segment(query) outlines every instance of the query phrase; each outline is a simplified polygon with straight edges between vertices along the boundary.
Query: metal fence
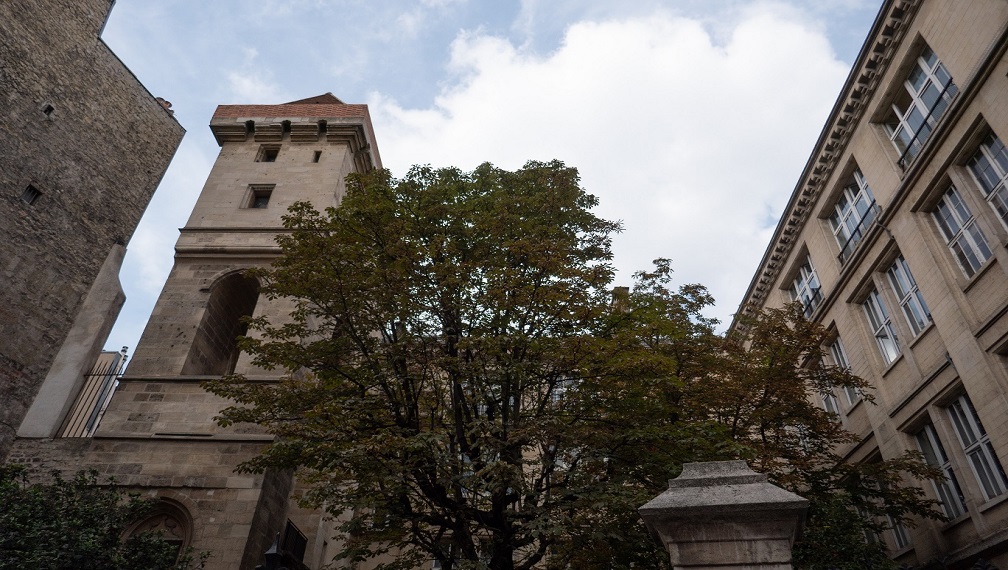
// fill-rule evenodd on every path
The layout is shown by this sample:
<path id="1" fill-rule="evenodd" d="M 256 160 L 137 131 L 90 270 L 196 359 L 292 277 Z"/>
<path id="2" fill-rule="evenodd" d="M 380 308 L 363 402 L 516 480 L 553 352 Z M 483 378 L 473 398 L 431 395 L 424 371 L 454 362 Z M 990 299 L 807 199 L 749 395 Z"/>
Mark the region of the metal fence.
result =
<path id="1" fill-rule="evenodd" d="M 108 352 L 102 353 L 95 365 L 85 376 L 83 386 L 60 431 L 60 437 L 91 437 L 97 429 L 101 417 L 113 394 L 125 367 L 126 359 L 125 347 L 120 353 Z"/>

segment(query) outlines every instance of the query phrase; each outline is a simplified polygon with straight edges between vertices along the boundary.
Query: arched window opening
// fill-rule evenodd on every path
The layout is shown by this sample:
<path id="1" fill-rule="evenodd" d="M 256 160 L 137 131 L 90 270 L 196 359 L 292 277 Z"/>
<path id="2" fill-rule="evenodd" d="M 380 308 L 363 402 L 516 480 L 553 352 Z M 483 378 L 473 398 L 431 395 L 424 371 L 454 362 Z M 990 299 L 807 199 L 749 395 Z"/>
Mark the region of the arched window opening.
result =
<path id="1" fill-rule="evenodd" d="M 145 533 L 151 533 L 158 534 L 161 539 L 175 547 L 176 553 L 181 554 L 190 544 L 192 533 L 192 519 L 184 507 L 174 501 L 162 498 L 158 500 L 151 514 L 139 521 L 129 528 L 125 535 L 126 539 Z"/>
<path id="2" fill-rule="evenodd" d="M 259 295 L 259 283 L 253 278 L 236 273 L 225 277 L 215 284 L 211 291 L 205 313 L 193 340 L 186 363 L 181 372 L 186 375 L 225 375 L 234 372 L 239 353 L 237 338 L 247 333 L 247 326 L 242 319 L 253 314 Z"/>

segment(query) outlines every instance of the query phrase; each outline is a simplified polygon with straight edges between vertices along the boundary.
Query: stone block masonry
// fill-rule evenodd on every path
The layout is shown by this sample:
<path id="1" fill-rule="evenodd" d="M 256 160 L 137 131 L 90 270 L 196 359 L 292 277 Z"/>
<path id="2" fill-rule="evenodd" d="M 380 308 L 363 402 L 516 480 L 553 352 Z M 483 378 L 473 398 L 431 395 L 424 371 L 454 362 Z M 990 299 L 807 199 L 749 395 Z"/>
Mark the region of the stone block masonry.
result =
<path id="1" fill-rule="evenodd" d="M 10 0 L 0 3 L 0 211 L 0 399 L 0 458 L 4 457 L 25 414 L 46 378 L 56 355 L 64 343 L 102 267 L 114 247 L 126 245 L 183 136 L 183 128 L 98 37 L 112 4 L 109 0 Z M 92 323 L 95 337 L 108 332 L 122 299 L 95 313 L 105 315 L 106 322 Z M 81 359 L 80 368 L 87 369 L 97 353 Z M 104 339 L 91 338 L 91 343 L 99 348 Z"/>

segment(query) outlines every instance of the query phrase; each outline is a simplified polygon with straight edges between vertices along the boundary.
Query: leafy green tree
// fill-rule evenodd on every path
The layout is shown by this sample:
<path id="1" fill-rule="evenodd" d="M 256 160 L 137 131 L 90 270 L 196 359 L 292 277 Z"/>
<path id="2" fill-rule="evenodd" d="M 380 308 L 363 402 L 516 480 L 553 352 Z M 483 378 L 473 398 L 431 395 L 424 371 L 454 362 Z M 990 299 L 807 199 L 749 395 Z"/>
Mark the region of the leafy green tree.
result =
<path id="1" fill-rule="evenodd" d="M 187 552 L 180 557 L 176 546 L 151 533 L 142 533 L 123 540 L 123 535 L 129 525 L 138 521 L 153 508 L 153 503 L 134 496 L 127 496 L 112 484 L 99 484 L 96 472 L 80 472 L 70 480 L 65 480 L 55 471 L 49 483 L 30 483 L 27 470 L 21 466 L 0 466 L 0 570 L 105 570 L 113 568 L 120 570 L 180 570 L 202 566 L 205 556 L 196 564 Z"/>
<path id="2" fill-rule="evenodd" d="M 221 423 L 253 422 L 268 428 L 278 439 L 241 469 L 296 468 L 311 488 L 304 501 L 333 513 L 345 539 L 339 557 L 353 562 L 393 553 L 385 568 L 414 568 L 424 559 L 437 558 L 445 569 L 525 570 L 532 568 L 667 568 L 669 556 L 645 531 L 636 509 L 662 491 L 687 461 L 745 458 L 788 488 L 823 499 L 823 509 L 842 503 L 902 513 L 919 513 L 919 495 L 898 495 L 900 471 L 920 464 L 883 464 L 869 484 L 864 466 L 847 466 L 832 451 L 851 436 L 807 399 L 807 388 L 848 385 L 867 391 L 866 384 L 846 372 L 821 365 L 822 330 L 777 311 L 753 323 L 743 344 L 714 334 L 715 322 L 702 316 L 712 300 L 702 285 L 673 286 L 670 262 L 659 259 L 652 271 L 637 273 L 632 289 L 612 289 L 610 237 L 621 228 L 590 213 L 597 200 L 580 187 L 576 170 L 555 161 L 508 172 L 485 164 L 470 172 L 416 166 L 398 181 L 383 170 L 350 177 L 343 205 L 320 213 L 304 202 L 293 206 L 283 222 L 289 231 L 277 238 L 284 254 L 269 268 L 254 271 L 268 297 L 293 300 L 296 308 L 285 323 L 253 318 L 242 346 L 260 367 L 279 370 L 282 381 L 266 383 L 233 376 L 206 385 L 237 404 L 221 412 Z"/>
<path id="3" fill-rule="evenodd" d="M 839 452 L 858 439 L 844 428 L 839 418 L 812 402 L 839 388 L 851 388 L 859 392 L 868 406 L 873 404 L 872 390 L 868 383 L 848 370 L 829 365 L 823 354 L 831 335 L 822 325 L 805 320 L 802 306 L 797 303 L 778 309 L 766 309 L 754 318 L 745 320 L 736 337 L 725 343 L 726 364 L 719 374 L 689 388 L 691 405 L 696 415 L 713 416 L 728 429 L 732 439 L 749 450 L 749 460 L 754 469 L 767 473 L 773 482 L 810 500 L 810 508 L 805 531 L 795 548 L 796 566 L 811 570 L 856 570 L 866 568 L 895 568 L 878 536 L 894 524 L 911 524 L 917 518 L 942 519 L 934 501 L 925 498 L 920 482 L 943 475 L 925 464 L 919 453 L 909 452 L 898 458 L 857 463 L 846 462 Z"/>
<path id="4" fill-rule="evenodd" d="M 717 447 L 706 434 L 694 434 L 652 396 L 676 381 L 639 346 L 631 328 L 645 325 L 613 308 L 610 237 L 620 226 L 590 213 L 597 200 L 580 187 L 576 170 L 552 161 L 509 172 L 484 164 L 471 173 L 416 167 L 399 181 L 382 171 L 348 177 L 348 193 L 340 207 L 321 213 L 298 203 L 284 220 L 290 233 L 278 238 L 284 254 L 269 271 L 259 271 L 266 295 L 296 299 L 297 307 L 286 324 L 252 320 L 253 335 L 242 344 L 261 366 L 294 372 L 278 384 L 246 383 L 236 377 L 209 387 L 241 404 L 223 411 L 223 422 L 256 422 L 281 438 L 246 469 L 298 466 L 315 487 L 308 500 L 337 514 L 352 513 L 341 528 L 350 539 L 341 556 L 355 561 L 395 549 L 398 559 L 388 567 L 412 568 L 421 557 L 435 557 L 446 568 L 528 569 L 547 560 L 557 566 L 593 555 L 605 557 L 605 567 L 658 566 L 668 557 L 649 538 L 635 510 L 663 487 L 684 456 L 674 442 L 690 437 L 705 450 Z M 687 322 L 707 300 L 698 289 L 668 303 L 693 303 L 676 309 Z M 637 380 L 638 369 L 653 374 L 647 382 Z"/>

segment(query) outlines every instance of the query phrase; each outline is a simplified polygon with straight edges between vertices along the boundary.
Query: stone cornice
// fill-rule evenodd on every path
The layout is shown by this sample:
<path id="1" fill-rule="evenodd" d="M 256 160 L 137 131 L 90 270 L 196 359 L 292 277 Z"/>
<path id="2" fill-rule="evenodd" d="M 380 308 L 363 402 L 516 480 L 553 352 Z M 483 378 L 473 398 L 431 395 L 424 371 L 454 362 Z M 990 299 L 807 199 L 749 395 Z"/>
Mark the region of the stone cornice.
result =
<path id="1" fill-rule="evenodd" d="M 817 142 L 776 228 L 773 238 L 769 244 L 729 329 L 729 334 L 744 332 L 745 325 L 740 322 L 740 316 L 754 316 L 765 303 L 788 258 L 796 244 L 798 235 L 807 222 L 828 180 L 836 169 L 856 126 L 862 120 L 867 104 L 878 89 L 880 79 L 888 68 L 923 0 L 887 0 L 882 6 Z"/>
<path id="2" fill-rule="evenodd" d="M 290 142 L 316 142 L 323 136 L 326 143 L 347 143 L 359 171 L 366 171 L 372 168 L 382 168 L 367 105 L 323 104 L 286 104 L 282 105 L 223 105 L 218 107 L 211 120 L 210 127 L 218 144 L 246 142 L 250 136 L 257 142 L 281 142 L 288 132 Z"/>

